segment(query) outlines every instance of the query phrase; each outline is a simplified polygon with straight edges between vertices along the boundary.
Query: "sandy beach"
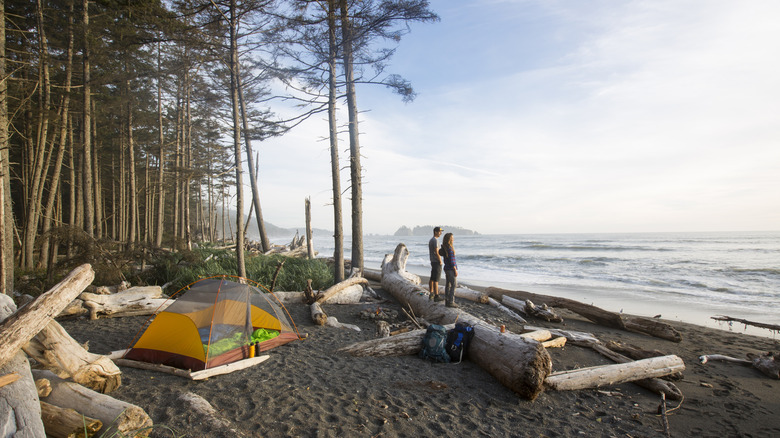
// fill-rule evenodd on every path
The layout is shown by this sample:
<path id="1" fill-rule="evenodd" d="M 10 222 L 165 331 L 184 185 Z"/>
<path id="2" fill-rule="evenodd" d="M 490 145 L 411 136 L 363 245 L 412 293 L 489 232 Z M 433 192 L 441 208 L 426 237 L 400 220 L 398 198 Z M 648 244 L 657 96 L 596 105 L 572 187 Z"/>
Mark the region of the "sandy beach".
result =
<path id="1" fill-rule="evenodd" d="M 464 436 L 505 437 L 665 437 L 660 410 L 661 397 L 630 383 L 595 389 L 571 391 L 545 391 L 534 401 L 523 400 L 472 362 L 436 364 L 414 357 L 356 358 L 337 352 L 337 348 L 376 337 L 375 322 L 360 318 L 360 310 L 382 307 L 400 311 L 400 306 L 375 283 L 374 288 L 386 302 L 355 305 L 326 305 L 323 310 L 343 323 L 355 324 L 362 330 L 315 326 L 311 321 L 307 305 L 291 304 L 287 307 L 300 332 L 309 337 L 269 351 L 270 359 L 256 367 L 198 382 L 150 371 L 122 367 L 124 384 L 111 395 L 144 408 L 156 425 L 151 437 L 222 437 L 235 436 L 223 428 L 218 429 L 190 411 L 178 396 L 191 391 L 209 401 L 226 420 L 249 435 L 260 437 L 373 437 Z M 680 356 L 687 365 L 682 380 L 674 381 L 684 395 L 683 401 L 667 401 L 670 436 L 680 437 L 780 437 L 780 381 L 771 379 L 752 368 L 725 362 L 698 363 L 701 354 L 722 354 L 738 358 L 780 349 L 775 339 L 713 329 L 675 321 L 668 321 L 684 335 L 681 344 L 596 325 L 571 312 L 561 310 L 562 325 L 531 319 L 530 324 L 592 333 L 604 342 L 613 340 Z M 60 322 L 77 341 L 89 343 L 90 352 L 105 353 L 126 348 L 146 317 L 64 321 Z M 549 349 L 555 371 L 612 363 L 590 349 L 573 346 Z M 457 299 L 462 310 L 518 333 L 522 327 L 492 307 Z"/>

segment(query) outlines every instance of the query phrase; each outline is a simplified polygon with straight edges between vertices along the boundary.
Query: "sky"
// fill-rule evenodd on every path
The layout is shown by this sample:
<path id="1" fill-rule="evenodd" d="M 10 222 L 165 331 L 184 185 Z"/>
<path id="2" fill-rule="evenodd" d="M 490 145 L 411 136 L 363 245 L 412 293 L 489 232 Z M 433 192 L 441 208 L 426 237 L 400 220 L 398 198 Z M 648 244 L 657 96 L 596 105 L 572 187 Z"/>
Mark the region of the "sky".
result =
<path id="1" fill-rule="evenodd" d="M 463 0 L 432 0 L 429 5 L 442 18 L 438 23 L 411 23 L 411 32 L 402 39 L 386 71 L 410 79 L 418 97 L 409 104 L 379 85 L 358 87 L 359 124 L 363 171 L 363 229 L 365 234 L 393 234 L 400 226 L 445 225 L 467 228 L 483 234 L 501 234 L 780 230 L 780 2 L 773 0 L 655 0 L 651 1 Z M 313 227 L 333 230 L 333 214 L 327 120 L 316 116 L 288 134 L 259 144 L 261 201 L 265 220 L 280 227 L 303 227 L 305 197 L 311 197 Z M 345 235 L 350 236 L 348 137 L 340 139 Z"/>

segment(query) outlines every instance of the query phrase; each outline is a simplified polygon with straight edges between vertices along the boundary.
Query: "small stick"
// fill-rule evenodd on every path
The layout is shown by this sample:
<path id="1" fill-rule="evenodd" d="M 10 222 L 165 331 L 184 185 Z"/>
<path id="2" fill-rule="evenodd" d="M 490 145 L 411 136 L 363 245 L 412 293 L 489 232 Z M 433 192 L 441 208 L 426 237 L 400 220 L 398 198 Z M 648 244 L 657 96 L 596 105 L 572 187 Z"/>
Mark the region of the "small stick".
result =
<path id="1" fill-rule="evenodd" d="M 662 420 L 666 437 L 671 438 L 671 434 L 667 416 L 666 404 L 666 400 L 665 393 L 662 392 L 661 395 L 662 401 L 661 406 L 661 410 Z"/>
<path id="2" fill-rule="evenodd" d="M 417 322 L 416 318 L 411 315 L 407 312 L 405 308 L 401 308 L 402 310 L 411 321 L 420 329 L 424 328 Z M 410 310 L 412 313 L 413 315 L 413 311 L 410 306 Z"/>

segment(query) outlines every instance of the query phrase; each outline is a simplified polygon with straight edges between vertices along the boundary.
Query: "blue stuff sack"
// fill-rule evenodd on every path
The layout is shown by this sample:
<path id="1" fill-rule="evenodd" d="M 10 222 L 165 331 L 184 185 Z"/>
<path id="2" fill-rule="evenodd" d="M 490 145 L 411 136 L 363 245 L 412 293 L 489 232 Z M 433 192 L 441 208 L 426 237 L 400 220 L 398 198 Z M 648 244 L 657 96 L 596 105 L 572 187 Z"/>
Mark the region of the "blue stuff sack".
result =
<path id="1" fill-rule="evenodd" d="M 468 323 L 462 322 L 455 323 L 455 328 L 448 332 L 446 346 L 446 350 L 452 361 L 461 362 L 463 358 L 467 357 L 467 352 L 470 342 L 474 335 L 474 327 Z"/>
<path id="2" fill-rule="evenodd" d="M 450 356 L 446 350 L 447 331 L 442 325 L 432 324 L 428 326 L 422 342 L 422 347 L 419 354 L 420 358 L 430 360 L 434 362 L 446 363 L 450 363 Z"/>

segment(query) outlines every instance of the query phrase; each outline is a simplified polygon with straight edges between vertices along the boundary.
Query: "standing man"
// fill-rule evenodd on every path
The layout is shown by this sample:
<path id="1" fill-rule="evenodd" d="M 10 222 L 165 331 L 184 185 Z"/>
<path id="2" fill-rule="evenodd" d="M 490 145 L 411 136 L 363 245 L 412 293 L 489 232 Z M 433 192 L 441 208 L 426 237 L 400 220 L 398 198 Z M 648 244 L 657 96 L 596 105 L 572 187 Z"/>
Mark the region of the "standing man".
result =
<path id="1" fill-rule="evenodd" d="M 438 250 L 438 243 L 437 239 L 443 234 L 443 229 L 438 226 L 433 229 L 433 236 L 429 242 L 429 252 L 431 267 L 431 272 L 429 284 L 430 296 L 431 300 L 437 301 L 442 301 L 445 299 L 439 296 L 438 284 L 441 277 L 442 269 L 442 260 Z"/>

